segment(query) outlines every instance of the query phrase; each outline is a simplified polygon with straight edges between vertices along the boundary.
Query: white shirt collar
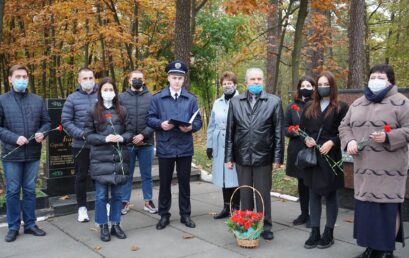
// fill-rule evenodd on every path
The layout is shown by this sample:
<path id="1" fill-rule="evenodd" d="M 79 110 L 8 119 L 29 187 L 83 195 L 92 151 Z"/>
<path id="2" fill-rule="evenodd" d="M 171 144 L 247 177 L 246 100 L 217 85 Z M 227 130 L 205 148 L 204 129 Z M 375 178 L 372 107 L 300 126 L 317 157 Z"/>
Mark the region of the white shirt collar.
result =
<path id="1" fill-rule="evenodd" d="M 171 98 L 175 98 L 175 93 L 179 94 L 178 95 L 178 97 L 179 97 L 181 93 L 181 88 L 179 91 L 175 91 L 170 87 L 169 86 L 171 96 L 173 97 Z"/>

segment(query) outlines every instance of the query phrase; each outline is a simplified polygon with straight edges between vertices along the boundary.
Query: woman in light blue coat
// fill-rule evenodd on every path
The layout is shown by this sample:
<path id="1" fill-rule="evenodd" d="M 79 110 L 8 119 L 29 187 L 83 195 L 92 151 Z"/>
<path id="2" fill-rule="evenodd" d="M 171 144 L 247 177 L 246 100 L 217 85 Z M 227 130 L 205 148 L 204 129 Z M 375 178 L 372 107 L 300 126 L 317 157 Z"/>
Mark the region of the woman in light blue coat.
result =
<path id="1" fill-rule="evenodd" d="M 223 96 L 215 100 L 211 113 L 207 134 L 207 155 L 209 159 L 213 159 L 212 166 L 212 176 L 214 184 L 222 188 L 224 204 L 223 210 L 218 214 L 214 216 L 214 219 L 221 219 L 229 216 L 230 212 L 230 199 L 234 191 L 238 186 L 238 182 L 236 168 L 231 169 L 227 169 L 224 163 L 225 143 L 225 138 L 229 100 L 239 93 L 236 91 L 237 83 L 237 79 L 234 73 L 230 72 L 225 72 L 221 77 L 220 82 L 223 88 Z M 239 207 L 240 197 L 238 192 L 236 193 L 233 200 L 233 207 L 238 210 Z"/>

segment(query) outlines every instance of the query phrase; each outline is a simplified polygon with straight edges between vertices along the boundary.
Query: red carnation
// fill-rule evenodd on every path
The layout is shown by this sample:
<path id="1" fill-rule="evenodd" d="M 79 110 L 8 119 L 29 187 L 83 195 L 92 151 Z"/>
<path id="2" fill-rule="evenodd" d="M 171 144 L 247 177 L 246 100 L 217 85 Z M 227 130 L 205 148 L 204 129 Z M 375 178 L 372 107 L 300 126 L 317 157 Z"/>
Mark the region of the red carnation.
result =
<path id="1" fill-rule="evenodd" d="M 296 132 L 298 132 L 299 129 L 299 125 L 295 125 L 297 126 L 294 126 L 293 130 Z"/>
<path id="2" fill-rule="evenodd" d="M 105 113 L 105 116 L 107 119 L 111 119 L 112 118 L 112 114 L 111 113 L 107 113 L 106 115 Z"/>
<path id="3" fill-rule="evenodd" d="M 251 223 L 248 221 L 244 223 L 244 227 L 247 229 L 249 229 L 251 227 Z"/>
<path id="4" fill-rule="evenodd" d="M 291 106 L 291 110 L 292 109 L 296 111 L 299 111 L 300 109 L 300 107 L 298 105 L 294 104 L 292 104 Z"/>
<path id="5" fill-rule="evenodd" d="M 387 133 L 391 132 L 391 130 L 392 130 L 390 125 L 389 124 L 385 124 L 387 125 L 384 125 L 384 132 Z"/>
<path id="6" fill-rule="evenodd" d="M 60 124 L 57 128 L 58 131 L 61 132 L 63 131 L 63 126 Z"/>
<path id="7" fill-rule="evenodd" d="M 239 223 L 240 225 L 244 225 L 245 221 L 246 222 L 244 218 L 242 217 L 239 218 Z"/>
<path id="8" fill-rule="evenodd" d="M 294 127 L 295 126 L 289 126 L 288 129 L 288 133 L 291 133 L 293 131 Z"/>

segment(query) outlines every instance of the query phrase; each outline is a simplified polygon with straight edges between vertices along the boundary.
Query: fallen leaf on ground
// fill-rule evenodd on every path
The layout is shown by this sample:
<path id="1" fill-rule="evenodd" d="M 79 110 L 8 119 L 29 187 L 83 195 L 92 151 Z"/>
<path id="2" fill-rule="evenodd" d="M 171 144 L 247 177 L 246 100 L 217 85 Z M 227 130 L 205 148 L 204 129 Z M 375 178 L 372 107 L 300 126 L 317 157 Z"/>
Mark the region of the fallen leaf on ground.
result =
<path id="1" fill-rule="evenodd" d="M 99 232 L 98 231 L 96 228 L 90 228 L 91 231 Z"/>
<path id="2" fill-rule="evenodd" d="M 349 223 L 353 223 L 354 221 L 352 217 L 348 217 L 350 218 L 346 218 L 342 221 Z"/>
<path id="3" fill-rule="evenodd" d="M 103 248 L 102 247 L 98 245 L 94 248 L 94 250 L 99 251 Z"/>
<path id="4" fill-rule="evenodd" d="M 132 245 L 131 250 L 132 251 L 137 251 L 141 249 L 136 245 Z"/>
<path id="5" fill-rule="evenodd" d="M 59 198 L 61 200 L 66 200 L 71 198 L 67 195 L 65 195 Z"/>
<path id="6" fill-rule="evenodd" d="M 184 234 L 182 238 L 185 239 L 191 239 L 195 238 L 193 235 L 189 234 L 185 234 L 185 236 Z"/>

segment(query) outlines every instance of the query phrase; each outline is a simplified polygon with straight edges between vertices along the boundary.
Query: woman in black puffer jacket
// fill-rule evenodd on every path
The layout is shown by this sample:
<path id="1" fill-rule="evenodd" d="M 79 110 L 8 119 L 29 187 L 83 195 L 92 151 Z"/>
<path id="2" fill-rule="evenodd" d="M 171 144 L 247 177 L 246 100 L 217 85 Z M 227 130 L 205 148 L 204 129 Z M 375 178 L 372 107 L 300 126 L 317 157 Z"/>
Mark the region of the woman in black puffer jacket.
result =
<path id="1" fill-rule="evenodd" d="M 109 187 L 111 190 L 110 221 L 112 225 L 111 230 L 111 234 L 116 236 L 121 239 L 127 238 L 120 226 L 121 209 L 122 207 L 121 190 L 128 177 L 129 171 L 129 159 L 126 144 L 131 141 L 132 135 L 132 131 L 131 124 L 127 116 L 125 109 L 119 104 L 117 90 L 115 84 L 111 78 L 105 78 L 100 81 L 97 97 L 97 102 L 89 112 L 85 128 L 86 141 L 91 145 L 90 157 L 91 161 L 90 170 L 91 177 L 95 180 L 96 191 L 95 212 L 95 222 L 101 226 L 101 241 L 110 241 L 110 234 L 108 226 L 108 218 L 106 206 L 107 202 Z"/>

